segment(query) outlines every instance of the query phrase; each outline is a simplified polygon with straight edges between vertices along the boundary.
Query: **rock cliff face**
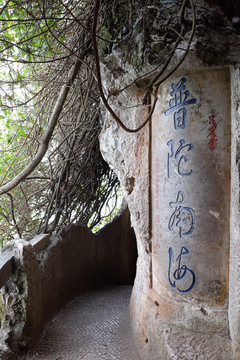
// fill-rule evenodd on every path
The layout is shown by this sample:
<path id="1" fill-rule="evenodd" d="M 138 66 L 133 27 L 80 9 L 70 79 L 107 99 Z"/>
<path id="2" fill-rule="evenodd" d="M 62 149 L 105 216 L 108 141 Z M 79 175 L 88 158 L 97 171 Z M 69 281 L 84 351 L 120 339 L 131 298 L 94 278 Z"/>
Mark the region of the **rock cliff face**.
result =
<path id="1" fill-rule="evenodd" d="M 131 305 L 132 324 L 137 340 L 150 360 L 183 359 L 239 359 L 240 355 L 238 345 L 240 336 L 238 324 L 239 316 L 239 287 L 235 285 L 239 275 L 236 271 L 238 257 L 232 253 L 239 254 L 238 235 L 238 199 L 239 188 L 236 164 L 238 156 L 237 148 L 239 141 L 237 130 L 230 137 L 231 129 L 238 129 L 239 115 L 239 99 L 236 90 L 239 81 L 236 76 L 240 50 L 239 33 L 230 20 L 231 14 L 223 9 L 200 1 L 195 4 L 196 16 L 196 30 L 187 58 L 177 71 L 160 87 L 158 104 L 150 122 L 137 133 L 126 133 L 103 108 L 102 112 L 103 126 L 100 138 L 101 150 L 104 157 L 117 174 L 130 210 L 132 225 L 136 233 L 139 257 Z M 126 126 L 133 129 L 141 125 L 149 112 L 149 106 L 141 106 L 141 100 L 148 85 L 157 73 L 157 66 L 171 49 L 178 33 L 177 16 L 180 6 L 174 1 L 164 1 L 159 4 L 142 7 L 135 25 L 136 35 L 131 44 L 115 46 L 102 60 L 102 71 L 105 90 L 109 95 L 109 102 L 116 113 Z M 191 147 L 178 164 L 176 180 L 168 187 L 167 182 L 169 177 L 164 169 L 159 175 L 160 182 L 164 183 L 160 195 L 160 204 L 174 204 L 169 201 L 171 191 L 189 195 L 189 189 L 196 190 L 197 197 L 191 205 L 184 205 L 188 215 L 182 228 L 177 221 L 166 229 L 167 215 L 160 215 L 160 230 L 156 230 L 157 202 L 155 161 L 158 156 L 160 163 L 167 163 L 174 157 L 178 161 L 175 151 L 154 153 L 154 141 L 183 141 L 185 135 L 196 151 L 192 160 L 188 156 Z M 180 87 L 180 83 L 186 80 L 192 96 L 184 92 L 186 106 L 188 96 L 196 99 L 196 109 L 190 113 L 192 124 L 187 128 L 178 128 L 180 120 L 166 136 L 164 125 L 158 127 L 158 121 L 164 121 L 171 91 Z M 178 231 L 177 235 L 185 250 L 196 252 L 189 264 L 179 267 L 171 276 L 169 260 L 170 254 L 177 249 L 177 245 L 167 245 L 174 224 Z M 167 72 L 171 71 L 183 55 L 186 44 L 185 40 L 180 42 Z M 192 283 L 185 283 L 183 288 L 176 286 L 176 281 L 183 278 L 186 271 L 190 274 L 190 269 L 196 269 Z M 187 40 L 191 31 L 191 11 L 187 8 L 184 36 Z M 209 122 L 215 114 L 219 119 L 218 130 L 212 128 Z M 192 169 L 203 162 L 202 171 L 196 171 L 197 176 L 190 177 Z M 210 213 L 211 221 L 204 220 L 204 213 Z M 205 190 L 209 185 L 211 190 L 206 198 Z M 229 106 L 231 102 L 230 86 L 232 90 L 232 113 Z M 215 260 L 223 256 L 220 267 Z M 197 229 L 201 229 L 204 236 L 197 235 Z M 219 281 L 216 269 L 222 274 Z M 157 247 L 157 236 L 161 241 Z M 162 275 L 163 263 L 166 270 Z M 232 167 L 230 161 L 230 152 L 232 157 Z M 226 167 L 221 170 L 222 162 Z M 233 193 L 230 205 L 230 193 Z M 203 201 L 204 195 L 208 204 Z M 175 210 L 180 211 L 181 205 Z M 166 261 L 167 249 L 169 256 Z M 230 184 L 230 174 L 233 180 Z M 214 198 L 220 199 L 217 203 Z"/>

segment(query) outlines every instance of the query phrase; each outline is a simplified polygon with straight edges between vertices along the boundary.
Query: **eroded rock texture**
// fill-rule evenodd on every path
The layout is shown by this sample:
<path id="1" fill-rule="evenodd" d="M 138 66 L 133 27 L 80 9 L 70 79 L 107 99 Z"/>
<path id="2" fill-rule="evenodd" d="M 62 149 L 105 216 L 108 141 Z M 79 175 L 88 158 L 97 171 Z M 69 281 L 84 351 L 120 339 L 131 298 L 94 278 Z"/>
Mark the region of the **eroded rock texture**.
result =
<path id="1" fill-rule="evenodd" d="M 229 289 L 225 287 L 224 300 L 221 305 L 213 306 L 214 300 L 209 298 L 209 302 L 201 301 L 196 297 L 187 296 L 186 300 L 165 298 L 160 290 L 161 286 L 155 291 L 152 281 L 152 256 L 154 252 L 154 235 L 152 229 L 152 170 L 151 135 L 151 122 L 137 133 L 126 133 L 104 109 L 102 110 L 103 128 L 100 138 L 102 154 L 118 176 L 130 209 L 132 223 L 137 237 L 139 258 L 137 272 L 131 304 L 132 321 L 137 340 L 151 360 L 170 359 L 239 359 L 239 334 L 237 325 L 239 297 L 239 288 L 232 291 L 231 286 L 236 287 L 236 266 L 228 271 L 229 256 L 226 255 L 225 263 L 226 279 L 230 279 Z M 133 129 L 141 125 L 148 113 L 149 108 L 142 105 L 142 99 L 147 88 L 162 66 L 158 67 L 173 48 L 180 30 L 179 19 L 180 5 L 174 1 L 163 1 L 140 6 L 137 19 L 132 27 L 133 35 L 125 42 L 113 46 L 102 59 L 102 67 L 104 86 L 109 98 L 109 102 L 116 113 L 126 126 Z M 230 70 L 238 64 L 240 51 L 240 32 L 231 19 L 238 15 L 239 7 L 237 2 L 232 2 L 231 6 L 219 0 L 219 7 L 213 2 L 195 2 L 196 20 L 196 29 L 187 58 L 177 71 L 169 80 L 168 89 L 171 82 L 175 83 L 183 77 L 194 78 L 197 72 L 209 72 L 207 77 L 212 75 L 210 69 L 219 69 L 219 75 L 228 73 L 226 86 L 234 88 L 233 81 L 237 82 L 236 76 L 229 79 Z M 185 53 L 186 43 L 191 33 L 192 19 L 190 6 L 186 8 L 183 34 L 184 38 L 179 43 L 165 74 L 171 71 Z M 236 249 L 236 230 L 235 235 L 229 238 L 225 249 L 227 255 L 232 246 Z M 234 153 L 238 142 L 235 134 L 234 143 L 226 151 Z M 161 86 L 159 94 L 166 94 L 165 82 Z M 232 111 L 232 121 L 235 125 L 238 120 L 236 114 Z M 229 221 L 229 199 L 226 207 L 228 213 L 225 221 Z M 230 195 L 231 186 L 229 181 L 226 190 Z M 193 121 L 203 121 L 199 114 Z M 234 219 L 230 226 L 239 227 Z M 215 90 L 208 95 L 214 100 Z M 167 98 L 161 99 L 160 103 L 166 104 Z M 209 111 L 219 111 L 213 105 Z M 228 111 L 228 120 L 230 125 L 230 111 Z M 231 102 L 229 91 L 227 102 Z M 238 186 L 235 180 L 235 194 Z M 237 198 L 234 208 L 237 212 Z M 211 114 L 205 113 L 207 120 Z M 164 242 L 164 230 L 161 234 Z M 158 261 L 162 261 L 160 252 Z M 203 135 L 196 133 L 196 138 Z M 162 112 L 160 105 L 157 111 Z M 229 124 L 227 132 L 231 131 Z M 167 160 L 160 157 L 160 161 Z M 236 164 L 234 160 L 232 167 Z"/>

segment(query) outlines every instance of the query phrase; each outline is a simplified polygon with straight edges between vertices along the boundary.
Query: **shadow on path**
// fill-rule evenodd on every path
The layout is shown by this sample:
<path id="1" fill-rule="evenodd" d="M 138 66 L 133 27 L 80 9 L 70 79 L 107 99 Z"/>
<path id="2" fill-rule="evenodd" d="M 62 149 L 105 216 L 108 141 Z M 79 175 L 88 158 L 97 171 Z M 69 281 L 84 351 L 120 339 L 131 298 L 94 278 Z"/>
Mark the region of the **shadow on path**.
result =
<path id="1" fill-rule="evenodd" d="M 132 288 L 131 286 L 115 286 L 98 290 L 85 292 L 76 298 L 63 308 L 60 312 L 49 324 L 44 331 L 39 345 L 34 354 L 25 357 L 26 360 L 92 360 L 142 360 L 135 346 L 131 335 L 128 309 Z"/>

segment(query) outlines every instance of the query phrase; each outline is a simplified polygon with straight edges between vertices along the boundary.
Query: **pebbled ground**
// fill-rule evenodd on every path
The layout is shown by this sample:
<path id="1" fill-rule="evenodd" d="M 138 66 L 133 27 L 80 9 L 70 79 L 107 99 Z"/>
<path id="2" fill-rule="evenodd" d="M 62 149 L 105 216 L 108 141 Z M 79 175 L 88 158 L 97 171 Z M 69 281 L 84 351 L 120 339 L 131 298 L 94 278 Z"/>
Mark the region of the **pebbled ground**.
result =
<path id="1" fill-rule="evenodd" d="M 111 287 L 100 290 L 86 292 L 73 300 L 52 320 L 43 333 L 40 344 L 33 355 L 25 357 L 26 360 L 112 360 L 142 360 L 133 342 L 131 335 L 128 312 L 128 308 L 132 287 L 130 286 L 119 286 L 117 287 Z"/>

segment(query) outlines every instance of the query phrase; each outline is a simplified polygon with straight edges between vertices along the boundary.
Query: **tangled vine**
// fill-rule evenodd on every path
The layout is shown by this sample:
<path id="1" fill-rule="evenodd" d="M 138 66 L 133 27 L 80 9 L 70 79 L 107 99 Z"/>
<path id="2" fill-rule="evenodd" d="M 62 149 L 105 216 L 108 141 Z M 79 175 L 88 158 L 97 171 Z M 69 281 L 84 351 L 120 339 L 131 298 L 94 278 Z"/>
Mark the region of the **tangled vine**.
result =
<path id="1" fill-rule="evenodd" d="M 118 124 L 126 131 L 134 133 L 142 129 L 150 119 L 156 105 L 159 86 L 179 67 L 184 60 L 190 48 L 196 24 L 194 0 L 156 2 L 137 0 L 83 1 L 67 0 L 8 0 L 4 4 L 1 0 L 0 61 L 0 117 L 4 124 L 0 129 L 2 146 L 0 150 L 1 154 L 0 209 L 0 230 L 2 239 L 8 240 L 17 236 L 29 238 L 37 233 L 58 231 L 66 224 L 76 222 L 93 228 L 105 217 L 109 217 L 116 207 L 119 184 L 116 176 L 101 156 L 98 138 L 100 131 L 100 105 L 101 101 Z M 100 64 L 102 57 L 111 52 L 113 48 L 122 44 L 129 50 L 127 61 L 131 62 L 131 49 L 136 47 L 135 39 L 141 23 L 146 43 L 149 30 L 145 24 L 149 21 L 149 16 L 160 6 L 165 12 L 173 5 L 175 10 L 173 25 L 170 20 L 168 27 L 162 30 L 159 22 L 159 33 L 164 32 L 164 55 L 160 58 L 155 54 L 153 75 L 146 74 L 150 80 L 145 89 L 145 94 L 142 101 L 150 110 L 144 122 L 136 129 L 128 128 L 116 114 L 110 105 L 102 84 Z M 185 44 L 182 57 L 169 71 L 169 65 L 176 51 L 183 42 Z M 106 212 L 111 201 L 111 208 Z"/>

